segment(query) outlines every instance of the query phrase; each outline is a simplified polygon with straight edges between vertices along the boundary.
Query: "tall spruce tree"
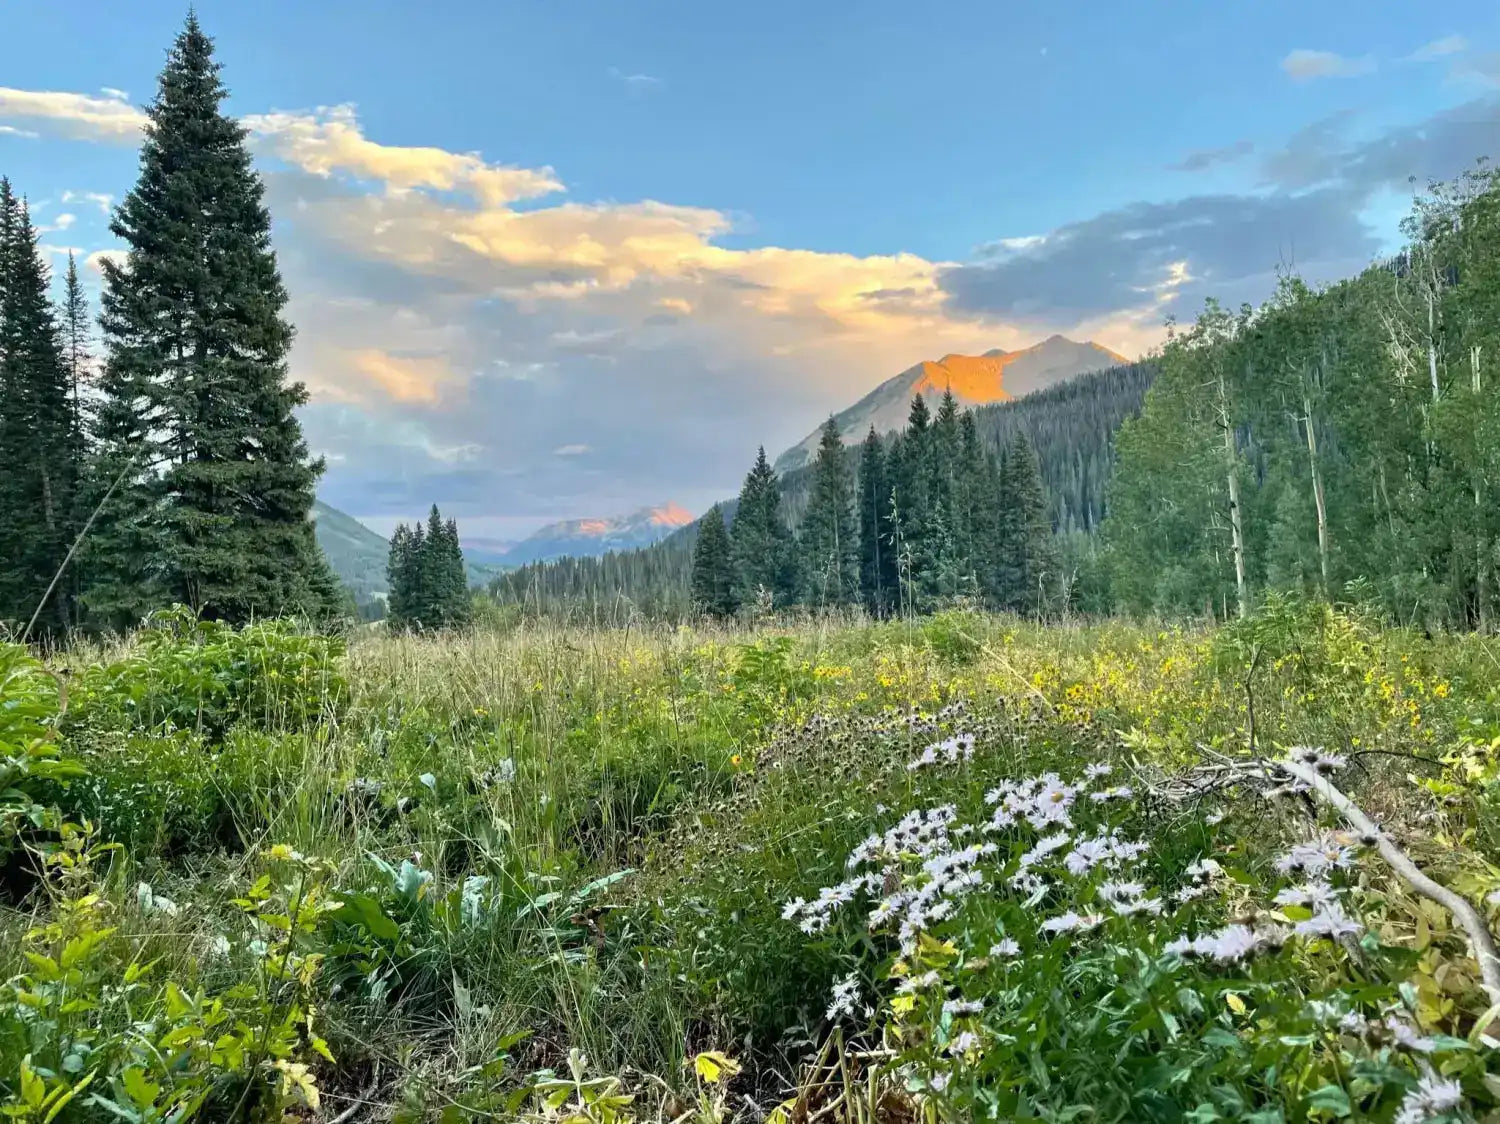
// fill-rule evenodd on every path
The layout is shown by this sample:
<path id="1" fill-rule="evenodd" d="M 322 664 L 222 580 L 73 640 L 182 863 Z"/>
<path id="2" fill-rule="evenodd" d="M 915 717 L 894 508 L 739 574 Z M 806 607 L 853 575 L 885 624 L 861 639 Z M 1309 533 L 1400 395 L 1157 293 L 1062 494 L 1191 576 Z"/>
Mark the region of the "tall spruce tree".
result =
<path id="1" fill-rule="evenodd" d="M 43 603 L 76 535 L 77 491 L 80 473 L 78 424 L 61 337 L 49 296 L 49 278 L 25 204 L 17 199 L 7 181 L 0 180 L 0 393 L 0 616 L 28 624 L 33 616 L 49 632 L 61 632 L 75 622 L 70 583 L 59 583 Z"/>
<path id="2" fill-rule="evenodd" d="M 190 14 L 161 74 L 157 96 L 148 108 L 138 181 L 115 213 L 110 230 L 129 247 L 125 264 L 105 263 L 102 326 L 107 360 L 100 386 L 98 488 L 120 483 L 95 528 L 94 556 L 105 561 L 89 596 L 115 622 L 161 599 L 185 602 L 204 615 L 236 621 L 259 615 L 327 610 L 328 581 L 309 515 L 322 462 L 311 459 L 293 410 L 307 400 L 304 386 L 288 379 L 287 356 L 294 331 L 281 314 L 288 299 L 270 243 L 270 218 L 245 143 L 245 129 L 221 110 L 226 94 L 210 40 Z"/>
<path id="3" fill-rule="evenodd" d="M 836 420 L 831 416 L 823 427 L 814 463 L 810 501 L 800 529 L 798 551 L 803 581 L 803 598 L 809 605 L 834 606 L 853 603 L 859 590 L 858 543 L 846 453 Z"/>
<path id="4" fill-rule="evenodd" d="M 998 516 L 999 524 L 996 587 L 999 602 L 1004 607 L 1017 612 L 1037 615 L 1049 608 L 1051 587 L 1057 579 L 1052 538 L 1036 453 L 1029 440 L 1022 435 L 1014 439 L 1004 455 L 999 475 Z"/>
<path id="5" fill-rule="evenodd" d="M 443 519 L 437 506 L 433 504 L 425 527 L 420 521 L 411 527 L 398 524 L 391 537 L 387 565 L 389 588 L 386 619 L 388 628 L 399 631 L 414 630 L 432 631 L 466 626 L 471 620 L 472 604 L 467 584 L 467 574 L 455 521 Z"/>
<path id="6" fill-rule="evenodd" d="M 719 505 L 715 504 L 700 520 L 692 555 L 690 585 L 692 602 L 696 611 L 720 619 L 731 616 L 737 608 L 735 576 L 731 552 L 731 545 Z"/>
<path id="7" fill-rule="evenodd" d="M 732 526 L 732 555 L 737 583 L 735 594 L 740 605 L 754 604 L 762 595 L 769 595 L 774 605 L 784 605 L 794 600 L 796 592 L 796 560 L 793 553 L 791 534 L 782 516 L 779 481 L 766 458 L 764 447 L 760 447 L 755 464 L 745 478 Z"/>
<path id="8" fill-rule="evenodd" d="M 861 447 L 858 488 L 860 590 L 862 600 L 868 612 L 878 617 L 886 615 L 895 603 L 896 583 L 896 559 L 892 533 L 891 483 L 887 471 L 887 460 L 883 443 L 872 425 Z"/>

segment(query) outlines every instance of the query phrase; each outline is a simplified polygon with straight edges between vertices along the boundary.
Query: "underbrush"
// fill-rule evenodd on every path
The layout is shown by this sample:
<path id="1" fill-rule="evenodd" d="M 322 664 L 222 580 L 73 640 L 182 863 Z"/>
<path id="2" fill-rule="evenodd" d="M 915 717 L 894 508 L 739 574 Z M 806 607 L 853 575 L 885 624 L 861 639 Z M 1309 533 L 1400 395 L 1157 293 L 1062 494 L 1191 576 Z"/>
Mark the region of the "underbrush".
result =
<path id="1" fill-rule="evenodd" d="M 1249 621 L 1214 632 L 1123 624 L 1045 628 L 963 611 L 914 622 L 693 631 L 518 629 L 442 637 L 366 637 L 349 647 L 278 621 L 235 631 L 168 613 L 125 642 L 47 668 L 12 646 L 0 656 L 0 1098 L 19 1120 L 761 1119 L 796 1120 L 1463 1120 L 1494 1112 L 1500 1093 L 1490 1028 L 1496 1009 L 1454 918 L 1394 877 L 1370 846 L 1296 783 L 1184 788 L 1194 776 L 1315 746 L 1329 772 L 1423 868 L 1496 918 L 1500 876 L 1500 666 L 1488 640 L 1387 631 L 1354 612 L 1274 599 Z"/>

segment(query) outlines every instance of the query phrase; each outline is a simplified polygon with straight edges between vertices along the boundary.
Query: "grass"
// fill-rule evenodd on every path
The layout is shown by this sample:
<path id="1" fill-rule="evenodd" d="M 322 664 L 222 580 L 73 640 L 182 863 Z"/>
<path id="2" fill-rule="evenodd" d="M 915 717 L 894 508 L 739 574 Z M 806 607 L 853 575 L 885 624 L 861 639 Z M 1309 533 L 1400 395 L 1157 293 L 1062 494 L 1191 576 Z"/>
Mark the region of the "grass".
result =
<path id="1" fill-rule="evenodd" d="M 112 647 L 70 654 L 64 707 L 53 676 L 33 670 L 0 686 L 11 711 L 36 710 L 34 728 L 0 722 L 0 750 L 49 742 L 88 771 L 83 778 L 22 777 L 30 811 L 6 821 L 0 943 L 0 1095 L 20 1119 L 93 1119 L 300 1119 L 451 1120 L 525 1117 L 755 1119 L 784 1103 L 788 1119 L 1014 1118 L 1155 1120 L 1395 1118 L 1430 1079 L 1459 1081 L 1470 1112 L 1493 1111 L 1499 1089 L 1487 1040 L 1489 1002 L 1451 919 L 1404 891 L 1367 855 L 1332 881 L 1366 929 L 1355 942 L 1302 940 L 1227 967 L 1207 958 L 1180 965 L 1164 946 L 1181 933 L 1211 934 L 1241 915 L 1292 926 L 1303 914 L 1275 904 L 1278 853 L 1334 821 L 1243 793 L 1214 805 L 1167 805 L 1147 790 L 1212 756 L 1317 744 L 1350 759 L 1340 781 L 1432 872 L 1479 903 L 1500 889 L 1495 748 L 1500 740 L 1500 667 L 1486 638 L 1412 635 L 1318 607 L 1274 601 L 1250 623 L 1218 632 L 1117 623 L 1044 627 L 958 611 L 916 622 L 806 621 L 754 627 L 577 629 L 534 623 L 438 638 L 363 634 L 344 647 L 273 624 L 239 634 L 174 618 Z M 1102 880 L 1047 867 L 1050 888 L 1034 903 L 1009 881 L 1041 836 L 1024 825 L 986 836 L 987 792 L 1052 770 L 1070 781 L 1096 763 L 1141 791 L 1128 800 L 1075 803 L 1076 838 L 1110 830 L 1150 846 L 1135 874 L 1165 895 L 1191 883 L 1190 864 L 1211 857 L 1232 873 L 1166 917 L 1113 915 L 1095 931 L 1042 939 L 1042 919 L 1100 909 Z M 863 919 L 875 899 L 931 877 L 908 849 L 811 933 L 786 906 L 850 878 L 849 853 L 911 811 L 942 807 L 955 826 L 997 843 L 972 864 L 985 887 L 927 922 L 921 942 Z M 972 737 L 972 759 L 909 768 L 929 744 Z M 984 1014 L 957 1014 L 906 981 L 929 973 L 942 995 L 985 1003 Z M 1441 1045 L 1424 1053 L 1389 1042 L 1386 1017 Z M 1350 1038 L 1317 1021 L 1336 1007 L 1376 1028 Z M 837 980 L 860 998 L 838 1019 L 828 1013 Z M 1024 947 L 1015 965 L 988 956 L 1010 936 Z"/>

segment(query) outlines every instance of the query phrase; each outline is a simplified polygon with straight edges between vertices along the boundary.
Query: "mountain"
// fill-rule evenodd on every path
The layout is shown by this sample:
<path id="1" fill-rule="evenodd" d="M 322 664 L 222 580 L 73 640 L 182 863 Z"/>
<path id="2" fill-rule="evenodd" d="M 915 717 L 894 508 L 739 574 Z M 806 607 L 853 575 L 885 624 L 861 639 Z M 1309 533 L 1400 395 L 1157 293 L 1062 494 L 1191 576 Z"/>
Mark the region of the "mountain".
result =
<path id="1" fill-rule="evenodd" d="M 315 522 L 316 538 L 336 576 L 352 591 L 357 602 L 362 604 L 383 599 L 389 590 L 386 573 L 389 548 L 388 540 L 347 514 L 321 501 L 315 501 L 311 514 Z M 470 584 L 485 584 L 503 571 L 503 567 L 491 564 L 487 559 L 475 558 L 466 550 L 464 555 Z"/>
<path id="2" fill-rule="evenodd" d="M 1087 372 L 1129 362 L 1124 357 L 1094 342 L 1077 342 L 1055 334 L 1032 347 L 1013 352 L 993 350 L 978 356 L 950 354 L 937 361 L 924 361 L 883 382 L 854 405 L 834 416 L 847 444 L 862 441 L 872 424 L 880 434 L 904 427 L 913 395 L 920 393 L 931 401 L 950 389 L 961 406 L 981 406 L 1019 398 Z M 810 463 L 818 445 L 820 428 L 776 459 L 775 468 L 783 473 Z"/>
<path id="3" fill-rule="evenodd" d="M 311 515 L 316 523 L 315 530 L 316 538 L 336 576 L 354 593 L 357 602 L 364 603 L 385 595 L 388 591 L 386 568 L 389 546 L 387 540 L 347 514 L 320 501 L 315 501 Z"/>
<path id="4" fill-rule="evenodd" d="M 672 502 L 656 507 L 645 507 L 622 517 L 567 520 L 553 523 L 543 527 L 505 552 L 501 558 L 506 565 L 515 566 L 563 557 L 592 557 L 651 545 L 693 521 L 691 513 Z"/>

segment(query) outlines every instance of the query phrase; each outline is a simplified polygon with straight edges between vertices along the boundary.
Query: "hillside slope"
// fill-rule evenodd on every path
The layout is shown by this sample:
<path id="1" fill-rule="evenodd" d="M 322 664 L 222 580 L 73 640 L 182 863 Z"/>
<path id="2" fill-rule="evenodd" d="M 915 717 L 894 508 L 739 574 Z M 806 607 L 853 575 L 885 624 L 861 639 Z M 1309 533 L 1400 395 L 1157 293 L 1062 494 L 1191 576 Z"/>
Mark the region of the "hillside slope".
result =
<path id="1" fill-rule="evenodd" d="M 979 407 L 1017 399 L 1058 384 L 1079 374 L 1127 363 L 1123 357 L 1094 342 L 1077 342 L 1056 334 L 1032 347 L 1013 352 L 992 350 L 980 356 L 948 355 L 939 360 L 920 363 L 885 381 L 853 405 L 834 416 L 847 444 L 862 440 L 872 426 L 881 435 L 904 427 L 913 395 L 920 394 L 932 401 L 950 389 L 960 406 Z M 775 460 L 775 468 L 784 473 L 810 463 L 819 441 L 820 427 Z"/>

